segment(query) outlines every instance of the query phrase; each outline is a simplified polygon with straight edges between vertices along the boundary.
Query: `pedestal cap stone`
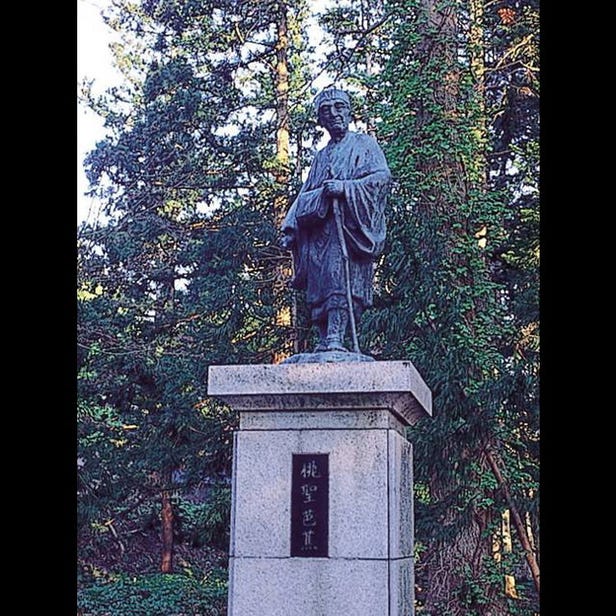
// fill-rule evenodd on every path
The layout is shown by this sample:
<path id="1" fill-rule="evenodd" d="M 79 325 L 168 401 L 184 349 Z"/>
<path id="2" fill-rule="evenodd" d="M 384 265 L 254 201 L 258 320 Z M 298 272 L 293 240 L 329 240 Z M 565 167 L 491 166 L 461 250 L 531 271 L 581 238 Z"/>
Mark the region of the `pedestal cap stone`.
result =
<path id="1" fill-rule="evenodd" d="M 373 362 L 308 364 L 248 365 L 209 366 L 208 394 L 221 399 L 240 412 L 261 411 L 296 410 L 300 411 L 344 409 L 348 410 L 389 409 L 406 425 L 412 425 L 422 417 L 432 416 L 432 399 L 430 390 L 410 361 L 379 361 Z"/>

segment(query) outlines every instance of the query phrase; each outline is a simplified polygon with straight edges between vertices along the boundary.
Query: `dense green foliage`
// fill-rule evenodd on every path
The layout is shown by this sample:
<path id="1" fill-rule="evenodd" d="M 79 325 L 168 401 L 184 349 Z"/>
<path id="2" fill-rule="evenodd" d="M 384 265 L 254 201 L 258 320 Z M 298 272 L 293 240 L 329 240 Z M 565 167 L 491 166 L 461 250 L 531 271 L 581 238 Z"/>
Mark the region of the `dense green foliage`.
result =
<path id="1" fill-rule="evenodd" d="M 494 557 L 492 539 L 500 540 L 502 516 L 514 504 L 529 522 L 523 532 L 538 537 L 539 429 L 538 402 L 538 7 L 536 2 L 436 2 L 412 0 L 389 2 L 340 3 L 327 21 L 337 39 L 334 58 L 351 58 L 341 71 L 348 84 L 364 94 L 364 117 L 372 118 L 396 181 L 391 201 L 388 252 L 381 266 L 374 310 L 365 315 L 363 343 L 381 359 L 410 357 L 433 389 L 434 419 L 422 422 L 412 430 L 418 480 L 417 537 L 423 547 L 418 569 L 419 597 L 426 614 L 532 613 L 537 608 L 537 596 L 521 549 Z M 361 33 L 362 11 L 369 11 L 378 27 L 369 41 L 359 35 L 349 41 L 349 32 Z M 519 583 L 516 601 L 503 597 L 503 577 L 516 574 Z M 371 106 L 369 93 L 377 91 L 378 97 Z M 494 465 L 505 483 L 496 479 Z"/>
<path id="2" fill-rule="evenodd" d="M 172 574 L 153 574 L 133 576 L 125 574 L 114 576 L 108 580 L 86 583 L 83 579 L 78 592 L 79 616 L 198 616 L 219 616 L 226 609 L 227 581 L 227 570 L 217 570 L 203 580 L 191 576 Z"/>
<path id="3" fill-rule="evenodd" d="M 357 125 L 377 135 L 394 176 L 385 255 L 378 264 L 374 308 L 363 317 L 360 342 L 377 359 L 411 358 L 433 391 L 434 417 L 410 430 L 415 447 L 418 611 L 436 616 L 538 613 L 538 597 L 521 541 L 530 542 L 535 562 L 539 555 L 539 312 L 539 168 L 538 3 L 534 0 L 445 0 L 386 0 L 340 1 L 319 17 L 329 46 L 320 58 L 311 55 L 306 30 L 309 2 L 146 0 L 138 3 L 118 2 L 108 21 L 126 36 L 117 58 L 127 77 L 126 86 L 97 101 L 85 89 L 84 96 L 106 119 L 108 135 L 85 160 L 93 190 L 103 205 L 105 218 L 85 223 L 79 229 L 78 331 L 79 543 L 84 572 L 107 545 L 120 554 L 113 564 L 118 573 L 128 567 L 132 536 L 161 531 L 160 497 L 172 495 L 175 545 L 225 549 L 228 536 L 230 457 L 234 412 L 205 396 L 208 364 L 269 362 L 284 350 L 289 337 L 304 345 L 307 335 L 301 295 L 294 298 L 284 282 L 290 256 L 277 245 L 280 204 L 293 197 L 319 137 L 309 105 L 316 88 L 308 76 L 321 74 L 352 91 Z M 190 613 L 191 592 L 209 594 L 212 587 L 179 576 L 140 578 L 136 586 L 120 573 L 115 581 L 93 586 L 84 577 L 80 597 L 85 616 L 98 602 L 131 601 L 144 590 L 167 611 L 153 605 L 148 613 Z M 288 122 L 291 160 L 285 158 L 279 137 Z M 281 95 L 280 64 L 288 71 L 288 95 Z M 283 307 L 292 306 L 292 322 L 279 318 Z M 505 576 L 515 577 L 517 589 L 505 591 Z M 185 602 L 173 593 L 186 583 Z M 169 594 L 151 592 L 148 579 Z M 523 524 L 503 523 L 511 515 Z"/>

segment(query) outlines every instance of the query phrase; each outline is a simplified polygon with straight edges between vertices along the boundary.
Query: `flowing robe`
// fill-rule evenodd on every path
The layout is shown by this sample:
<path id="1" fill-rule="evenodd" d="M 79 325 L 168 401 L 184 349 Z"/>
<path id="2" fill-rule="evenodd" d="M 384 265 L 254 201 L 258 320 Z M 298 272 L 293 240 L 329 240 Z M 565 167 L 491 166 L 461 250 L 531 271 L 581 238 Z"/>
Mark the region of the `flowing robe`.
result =
<path id="1" fill-rule="evenodd" d="M 382 151 L 374 138 L 366 134 L 348 132 L 339 142 L 330 141 L 316 156 L 298 196 L 291 206 L 282 225 L 282 232 L 294 235 L 293 253 L 295 273 L 292 285 L 305 291 L 313 322 L 323 320 L 331 308 L 347 308 L 345 268 L 332 205 L 333 197 L 324 195 L 323 181 L 330 179 L 341 180 L 345 195 L 338 197 L 343 232 L 349 258 L 351 294 L 360 315 L 364 308 L 372 305 L 373 289 L 374 261 L 382 253 L 386 232 L 384 213 L 391 175 Z"/>

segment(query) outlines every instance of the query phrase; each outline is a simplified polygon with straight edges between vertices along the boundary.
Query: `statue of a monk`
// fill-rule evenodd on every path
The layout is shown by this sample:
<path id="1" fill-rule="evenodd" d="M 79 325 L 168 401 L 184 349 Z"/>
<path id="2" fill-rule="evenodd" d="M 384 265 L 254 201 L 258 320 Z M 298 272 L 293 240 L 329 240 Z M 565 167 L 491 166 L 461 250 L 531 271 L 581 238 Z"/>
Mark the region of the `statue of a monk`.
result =
<path id="1" fill-rule="evenodd" d="M 313 352 L 349 352 L 344 342 L 347 331 L 351 329 L 355 354 L 359 352 L 356 328 L 365 309 L 372 305 L 373 291 L 374 263 L 383 250 L 386 233 L 385 210 L 391 175 L 382 151 L 374 138 L 368 135 L 349 131 L 351 105 L 349 95 L 340 89 L 327 88 L 314 99 L 319 125 L 327 130 L 331 138 L 327 145 L 317 153 L 305 182 L 282 223 L 283 245 L 292 249 L 295 273 L 291 284 L 296 288 L 305 289 L 312 324 L 319 330 L 319 341 Z"/>

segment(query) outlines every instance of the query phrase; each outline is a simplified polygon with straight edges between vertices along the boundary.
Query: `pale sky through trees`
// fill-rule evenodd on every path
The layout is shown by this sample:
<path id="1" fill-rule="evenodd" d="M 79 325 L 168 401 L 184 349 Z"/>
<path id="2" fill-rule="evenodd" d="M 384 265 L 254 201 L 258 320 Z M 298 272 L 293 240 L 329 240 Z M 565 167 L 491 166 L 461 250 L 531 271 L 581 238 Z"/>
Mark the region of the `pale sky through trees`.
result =
<path id="1" fill-rule="evenodd" d="M 105 24 L 100 12 L 111 5 L 111 0 L 77 0 L 77 77 L 76 81 L 78 90 L 83 79 L 94 80 L 93 93 L 98 96 L 110 87 L 120 85 L 123 78 L 121 72 L 114 67 L 109 44 L 114 40 L 115 32 Z M 96 218 L 96 201 L 84 195 L 88 188 L 88 184 L 83 167 L 83 159 L 105 135 L 102 119 L 84 105 L 79 104 L 77 122 L 77 171 L 78 175 L 77 190 L 77 223 L 81 222 L 91 217 Z M 332 0 L 312 0 L 311 9 L 316 12 L 321 12 Z"/>
<path id="2" fill-rule="evenodd" d="M 100 94 L 109 87 L 120 84 L 121 74 L 112 64 L 112 55 L 109 49 L 109 44 L 112 40 L 113 31 L 105 24 L 99 13 L 110 4 L 110 0 L 77 0 L 77 88 L 84 78 L 94 79 L 94 92 Z M 86 154 L 95 147 L 97 141 L 104 137 L 103 120 L 81 103 L 78 108 L 77 129 L 77 161 L 78 173 L 77 196 L 77 221 L 87 220 L 92 200 L 84 195 L 89 186 L 83 169 L 83 160 Z"/>

